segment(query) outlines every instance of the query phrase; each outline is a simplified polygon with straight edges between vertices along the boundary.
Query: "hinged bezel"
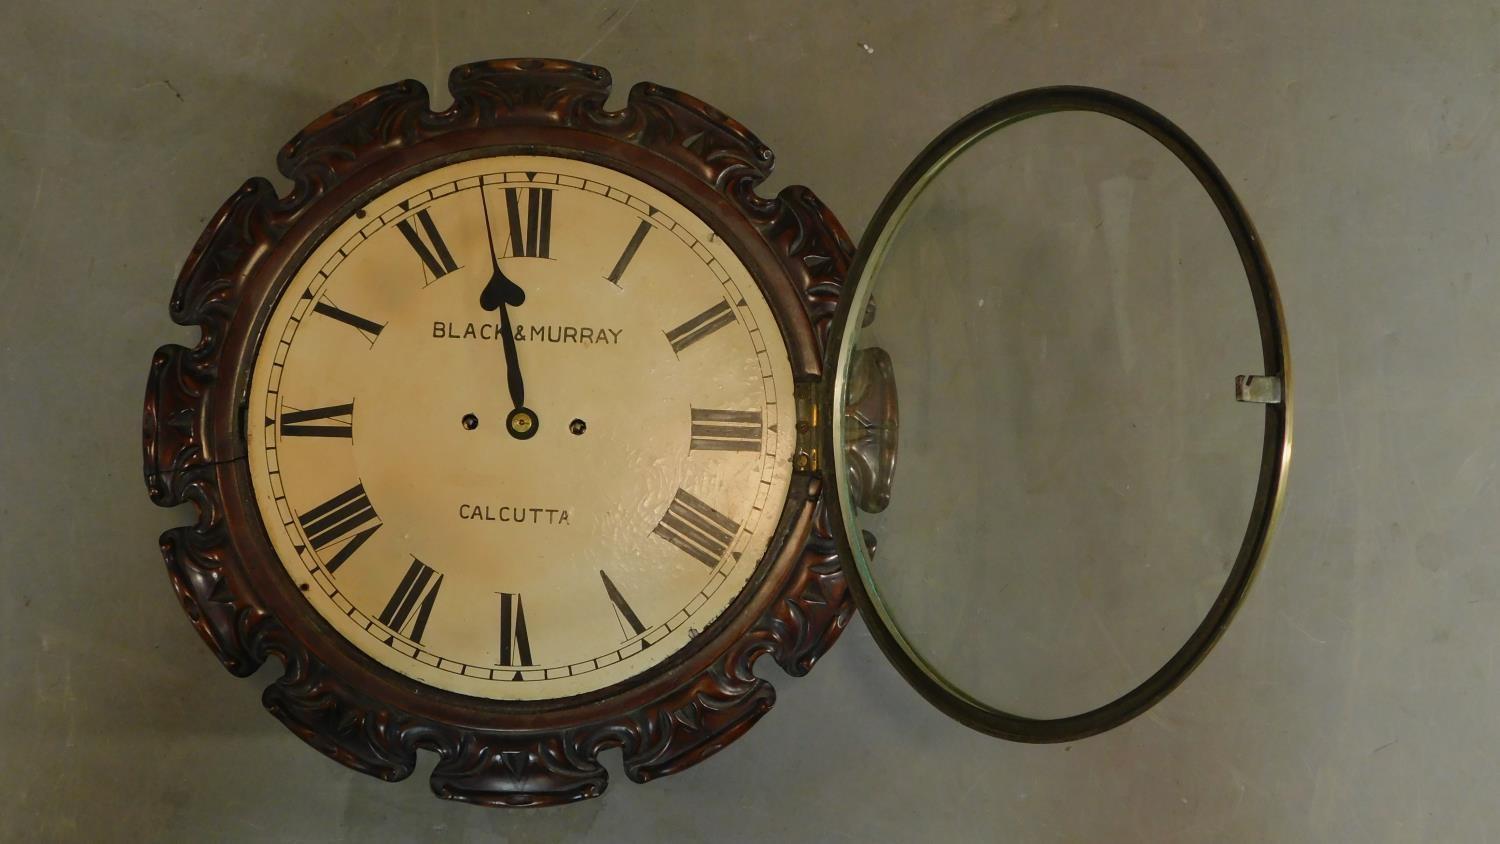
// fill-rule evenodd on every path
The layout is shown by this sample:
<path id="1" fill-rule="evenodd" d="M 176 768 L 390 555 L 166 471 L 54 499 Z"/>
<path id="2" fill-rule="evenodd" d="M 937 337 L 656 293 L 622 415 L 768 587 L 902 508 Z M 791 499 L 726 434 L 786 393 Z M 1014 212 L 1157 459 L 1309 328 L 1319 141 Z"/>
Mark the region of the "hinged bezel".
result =
<path id="1" fill-rule="evenodd" d="M 824 471 L 835 487 L 825 501 L 860 613 L 882 651 L 908 682 L 937 708 L 974 729 L 1006 739 L 1033 742 L 1069 742 L 1110 729 L 1146 711 L 1184 680 L 1208 653 L 1233 618 L 1265 554 L 1280 511 L 1291 452 L 1291 371 L 1285 320 L 1275 281 L 1258 233 L 1227 180 L 1198 145 L 1170 121 L 1139 102 L 1112 92 L 1080 87 L 1053 87 L 1026 91 L 1001 98 L 967 115 L 938 136 L 904 171 L 879 206 L 860 243 L 828 339 L 829 360 L 821 410 L 824 419 L 833 419 L 844 411 L 859 328 L 871 321 L 874 296 L 868 274 L 876 266 L 911 202 L 948 162 L 988 135 L 1016 122 L 1053 112 L 1088 111 L 1118 119 L 1142 131 L 1171 151 L 1191 172 L 1215 204 L 1232 237 L 1246 275 L 1259 326 L 1264 373 L 1238 386 L 1241 399 L 1264 404 L 1264 430 L 1256 494 L 1237 556 L 1214 603 L 1186 641 L 1169 660 L 1139 685 L 1107 704 L 1071 717 L 1040 719 L 1017 716 L 975 700 L 928 665 L 911 642 L 907 641 L 884 603 L 868 565 L 874 542 L 854 522 L 863 500 L 846 469 L 846 427 L 834 423 L 822 426 Z M 883 320 L 900 311 L 901 303 L 882 299 Z"/>

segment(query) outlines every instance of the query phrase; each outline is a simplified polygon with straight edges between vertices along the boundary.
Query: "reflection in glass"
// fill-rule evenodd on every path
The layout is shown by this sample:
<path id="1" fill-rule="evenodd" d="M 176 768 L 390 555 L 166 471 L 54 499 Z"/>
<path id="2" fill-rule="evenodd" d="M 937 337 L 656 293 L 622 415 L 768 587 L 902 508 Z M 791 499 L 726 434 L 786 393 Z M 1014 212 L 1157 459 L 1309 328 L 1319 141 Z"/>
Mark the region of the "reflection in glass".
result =
<path id="1" fill-rule="evenodd" d="M 900 454 L 890 506 L 880 514 L 857 513 L 856 526 L 877 536 L 879 553 L 863 562 L 897 631 L 934 674 L 987 706 L 1030 718 L 1064 718 L 1106 704 L 1146 679 L 1174 654 L 1206 614 L 1235 560 L 1254 496 L 1264 420 L 1262 407 L 1235 402 L 1234 377 L 1262 371 L 1255 310 L 1234 244 L 1211 200 L 1183 164 L 1145 133 L 1103 114 L 1072 112 L 1033 117 L 995 132 L 958 155 L 923 189 L 869 265 L 862 290 L 878 301 L 877 319 L 854 338 L 856 347 L 882 346 L 894 362 L 901 407 Z"/>

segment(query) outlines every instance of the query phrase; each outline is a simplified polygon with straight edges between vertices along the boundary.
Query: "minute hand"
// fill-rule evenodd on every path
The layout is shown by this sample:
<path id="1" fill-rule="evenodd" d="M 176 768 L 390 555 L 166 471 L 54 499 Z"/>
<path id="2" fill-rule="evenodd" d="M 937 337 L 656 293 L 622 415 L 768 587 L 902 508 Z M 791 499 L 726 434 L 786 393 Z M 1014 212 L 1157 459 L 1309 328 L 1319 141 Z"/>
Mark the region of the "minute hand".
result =
<path id="1" fill-rule="evenodd" d="M 525 291 L 505 275 L 499 264 L 490 223 L 485 195 L 481 186 L 480 192 L 493 271 L 492 276 L 481 293 L 480 304 L 484 310 L 498 310 L 500 314 L 509 393 L 515 408 L 520 409 L 524 403 L 524 381 L 519 365 L 513 330 L 509 318 L 507 306 L 519 306 L 525 302 Z"/>

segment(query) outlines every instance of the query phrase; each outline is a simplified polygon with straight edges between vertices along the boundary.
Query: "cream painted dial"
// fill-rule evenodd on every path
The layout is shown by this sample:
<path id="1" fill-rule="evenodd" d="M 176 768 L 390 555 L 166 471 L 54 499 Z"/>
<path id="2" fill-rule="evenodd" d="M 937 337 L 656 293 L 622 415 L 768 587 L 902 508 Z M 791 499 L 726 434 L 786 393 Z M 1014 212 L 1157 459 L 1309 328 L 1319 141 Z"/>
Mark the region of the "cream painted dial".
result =
<path id="1" fill-rule="evenodd" d="M 789 492 L 796 420 L 790 359 L 770 308 L 743 263 L 707 224 L 669 196 L 617 170 L 559 156 L 505 156 L 470 160 L 429 171 L 391 189 L 351 215 L 312 252 L 281 296 L 256 353 L 247 418 L 248 454 L 258 506 L 280 562 L 312 607 L 347 640 L 385 666 L 430 686 L 490 699 L 539 700 L 587 693 L 633 678 L 690 644 L 744 589 L 767 550 Z M 498 267 L 525 300 L 487 311 L 480 302 Z M 516 369 L 536 425 L 506 424 L 517 409 Z M 505 351 L 507 333 L 514 343 L 514 368 Z"/>

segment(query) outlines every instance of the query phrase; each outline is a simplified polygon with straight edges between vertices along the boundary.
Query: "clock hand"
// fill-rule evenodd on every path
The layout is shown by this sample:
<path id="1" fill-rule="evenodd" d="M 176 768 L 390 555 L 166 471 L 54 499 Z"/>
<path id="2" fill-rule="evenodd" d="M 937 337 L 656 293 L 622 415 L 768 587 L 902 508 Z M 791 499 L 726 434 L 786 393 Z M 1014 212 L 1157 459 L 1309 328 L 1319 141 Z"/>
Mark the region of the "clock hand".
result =
<path id="1" fill-rule="evenodd" d="M 491 278 L 481 293 L 480 305 L 483 310 L 498 310 L 501 320 L 502 342 L 507 371 L 507 386 L 514 408 L 507 418 L 507 429 L 516 439 L 527 439 L 534 435 L 538 426 L 538 420 L 534 412 L 524 406 L 524 381 L 519 363 L 514 333 L 507 306 L 519 306 L 525 302 L 525 291 L 508 278 L 500 267 L 496 253 L 485 194 L 481 186 L 480 192 L 493 271 Z"/>
<path id="2" fill-rule="evenodd" d="M 506 305 L 502 301 L 498 306 L 500 316 L 504 354 L 507 366 L 507 381 L 509 393 L 514 406 L 518 410 L 524 408 L 524 382 L 519 364 L 514 334 Z"/>
<path id="3" fill-rule="evenodd" d="M 505 305 L 518 306 L 525 302 L 525 291 L 504 275 L 497 265 L 494 273 L 481 294 L 480 301 L 481 307 L 486 310 L 494 310 Z"/>
<path id="4" fill-rule="evenodd" d="M 487 201 L 482 185 L 480 193 L 486 228 L 487 239 L 493 270 L 491 278 L 481 293 L 480 304 L 484 310 L 495 310 L 503 304 L 518 306 L 525 302 L 525 291 L 506 276 L 499 265 L 494 243 L 493 232 L 488 214 Z"/>

